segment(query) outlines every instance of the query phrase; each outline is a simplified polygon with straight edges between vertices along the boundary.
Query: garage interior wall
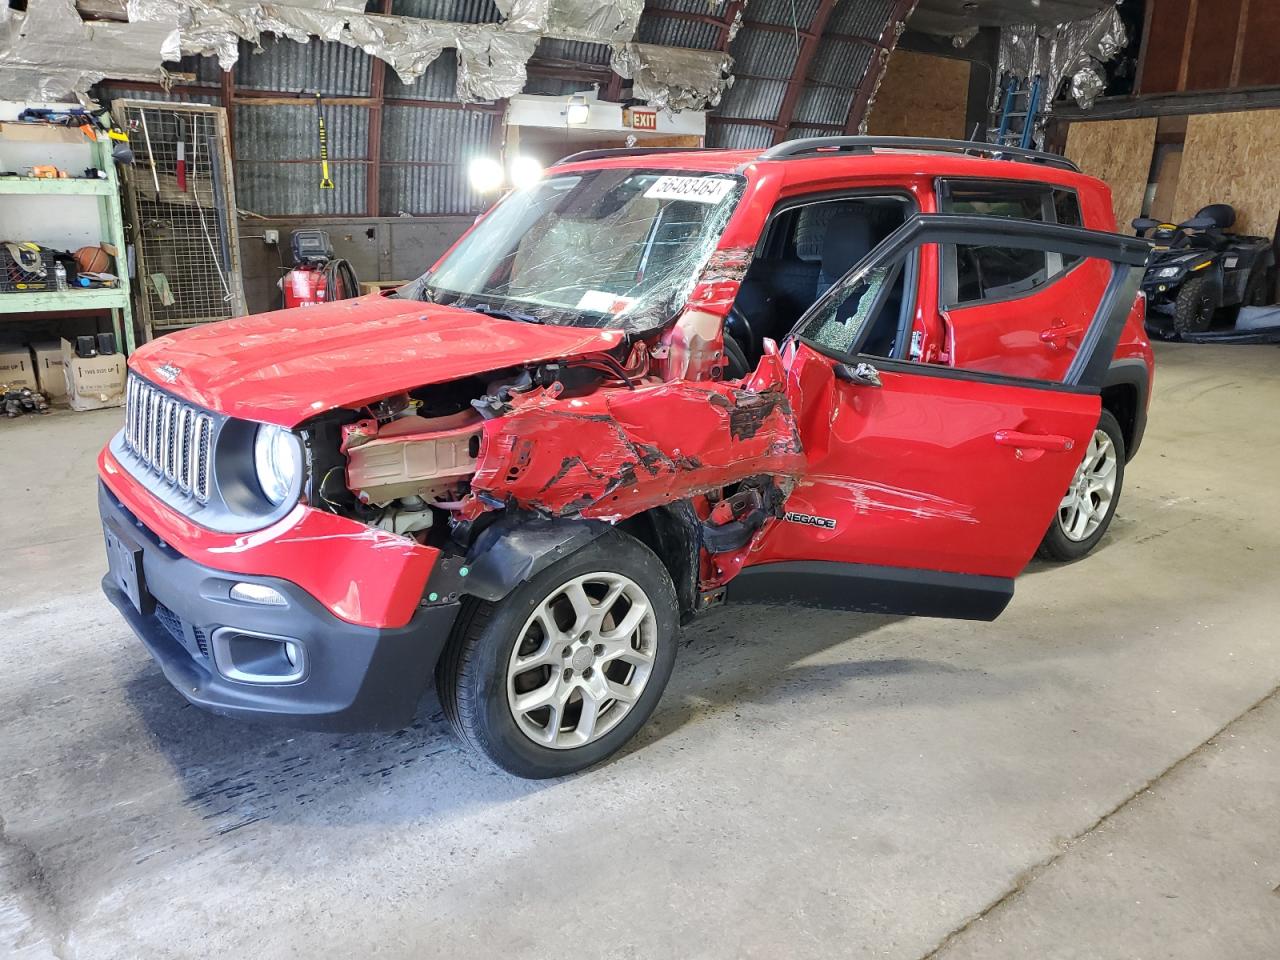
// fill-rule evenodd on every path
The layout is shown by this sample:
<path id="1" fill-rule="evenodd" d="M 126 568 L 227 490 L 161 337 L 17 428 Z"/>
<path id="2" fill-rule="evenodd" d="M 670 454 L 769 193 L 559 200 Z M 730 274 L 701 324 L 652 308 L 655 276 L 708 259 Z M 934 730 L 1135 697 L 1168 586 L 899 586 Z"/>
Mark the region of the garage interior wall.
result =
<path id="1" fill-rule="evenodd" d="M 404 84 L 380 62 L 360 51 L 339 43 L 312 40 L 306 44 L 266 34 L 259 50 L 245 41 L 240 42 L 240 58 L 229 81 L 232 150 L 239 207 L 260 215 L 329 217 L 474 214 L 483 208 L 484 199 L 473 191 L 465 175 L 466 162 L 474 155 L 488 152 L 500 132 L 500 114 L 496 104 L 463 104 L 456 99 L 456 58 L 441 55 L 414 84 Z M 224 77 L 213 57 L 187 57 L 170 67 L 185 79 L 168 93 L 150 84 L 107 81 L 99 87 L 99 97 L 222 103 Z M 322 95 L 333 189 L 319 189 L 317 92 Z"/>
<path id="2" fill-rule="evenodd" d="M 931 137 L 965 139 L 970 76 L 972 69 L 971 62 L 898 49 L 891 58 L 869 116 L 868 131 L 871 135 Z"/>
<path id="3" fill-rule="evenodd" d="M 1101 179 L 1109 185 L 1112 191 L 1117 226 L 1123 233 L 1132 220 L 1141 214 L 1150 172 L 1158 122 L 1156 118 L 1072 123 L 1067 134 L 1066 156 L 1076 163 L 1084 173 Z"/>
<path id="4" fill-rule="evenodd" d="M 1273 0 L 1147 0 L 1147 15 L 1142 62 L 1138 84 L 1141 94 L 1204 91 L 1280 85 L 1280 58 L 1275 55 L 1280 46 L 1280 4 Z"/>
<path id="5" fill-rule="evenodd" d="M 1187 132 L 1174 208 L 1175 217 L 1186 218 L 1210 203 L 1229 203 L 1236 207 L 1238 220 L 1234 232 L 1269 237 L 1275 234 L 1280 213 L 1280 109 L 1232 113 L 1193 115 L 1188 120 Z"/>

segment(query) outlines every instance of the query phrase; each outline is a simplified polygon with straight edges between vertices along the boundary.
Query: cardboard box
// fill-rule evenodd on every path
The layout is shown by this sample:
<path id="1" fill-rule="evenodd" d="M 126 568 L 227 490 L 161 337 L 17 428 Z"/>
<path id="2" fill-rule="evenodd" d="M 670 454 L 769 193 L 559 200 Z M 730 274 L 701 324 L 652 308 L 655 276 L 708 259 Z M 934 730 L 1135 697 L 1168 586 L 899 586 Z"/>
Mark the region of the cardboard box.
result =
<path id="1" fill-rule="evenodd" d="M 126 360 L 120 353 L 86 359 L 76 356 L 73 344 L 64 338 L 61 342 L 61 349 L 67 388 L 67 397 L 73 410 L 84 411 L 123 406 L 126 377 Z"/>
<path id="2" fill-rule="evenodd" d="M 59 126 L 41 123 L 0 122 L 0 139 L 12 142 L 87 144 L 90 142 L 79 128 Z"/>
<path id="3" fill-rule="evenodd" d="M 67 387 L 61 345 L 57 340 L 31 343 L 31 352 L 33 356 L 35 373 L 41 390 L 54 402 L 65 401 L 67 397 Z"/>
<path id="4" fill-rule="evenodd" d="M 16 344 L 0 344 L 0 385 L 8 385 L 12 390 L 26 386 L 34 390 L 38 385 L 31 353 L 25 346 Z"/>

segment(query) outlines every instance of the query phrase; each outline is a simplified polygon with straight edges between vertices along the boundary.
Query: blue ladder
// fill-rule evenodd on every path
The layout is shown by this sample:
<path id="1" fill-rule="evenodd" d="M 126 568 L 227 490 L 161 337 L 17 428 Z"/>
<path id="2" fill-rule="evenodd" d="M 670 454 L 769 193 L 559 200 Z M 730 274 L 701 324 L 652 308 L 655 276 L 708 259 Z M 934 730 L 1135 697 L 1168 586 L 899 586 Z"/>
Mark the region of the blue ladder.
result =
<path id="1" fill-rule="evenodd" d="M 1037 75 L 1031 78 L 1011 76 L 1006 85 L 1002 111 L 995 138 L 992 142 L 1008 146 L 1015 146 L 1026 149 L 1033 145 L 1036 121 L 1038 117 L 1040 105 L 1041 77 Z"/>

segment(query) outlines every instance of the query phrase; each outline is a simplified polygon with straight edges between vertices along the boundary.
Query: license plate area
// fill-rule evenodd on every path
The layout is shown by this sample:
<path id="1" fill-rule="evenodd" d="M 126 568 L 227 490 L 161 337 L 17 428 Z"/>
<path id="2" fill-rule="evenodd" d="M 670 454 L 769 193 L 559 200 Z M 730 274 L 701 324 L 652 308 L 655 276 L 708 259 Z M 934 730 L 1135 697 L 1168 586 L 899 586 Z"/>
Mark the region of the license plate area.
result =
<path id="1" fill-rule="evenodd" d="M 109 519 L 103 527 L 110 576 L 140 614 L 149 614 L 153 605 L 153 600 L 146 589 L 143 567 L 143 551 L 140 545 Z"/>

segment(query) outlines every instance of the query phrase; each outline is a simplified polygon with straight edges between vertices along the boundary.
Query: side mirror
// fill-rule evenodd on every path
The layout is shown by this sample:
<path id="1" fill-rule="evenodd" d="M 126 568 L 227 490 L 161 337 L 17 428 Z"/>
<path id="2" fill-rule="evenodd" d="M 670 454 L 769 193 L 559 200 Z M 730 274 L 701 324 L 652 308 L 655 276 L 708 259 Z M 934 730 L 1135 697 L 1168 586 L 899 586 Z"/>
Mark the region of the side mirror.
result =
<path id="1" fill-rule="evenodd" d="M 854 365 L 843 363 L 839 363 L 834 366 L 834 373 L 837 379 L 853 384 L 871 387 L 881 387 L 882 383 L 878 370 L 871 363 L 859 362 Z"/>

